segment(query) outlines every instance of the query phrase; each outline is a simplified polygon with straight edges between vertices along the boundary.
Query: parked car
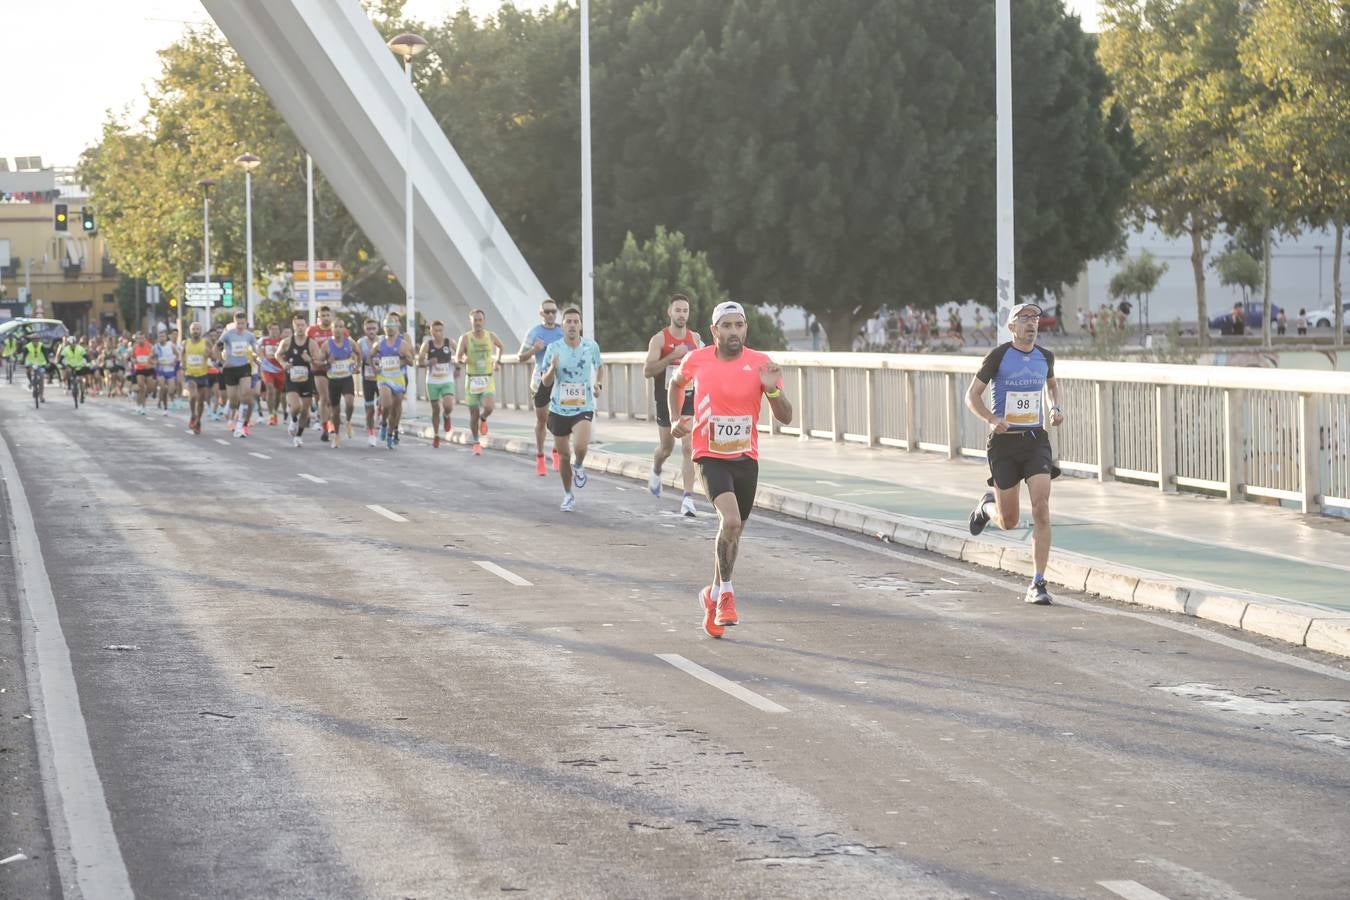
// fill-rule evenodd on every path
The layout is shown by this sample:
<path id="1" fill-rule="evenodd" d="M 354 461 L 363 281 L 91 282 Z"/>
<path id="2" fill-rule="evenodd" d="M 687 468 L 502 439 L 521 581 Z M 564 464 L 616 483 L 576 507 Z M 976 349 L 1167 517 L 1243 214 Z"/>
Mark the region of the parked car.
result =
<path id="1" fill-rule="evenodd" d="M 1039 320 L 1038 331 L 1047 333 L 1055 331 L 1058 323 L 1058 306 L 1052 306 L 1043 310 Z"/>
<path id="2" fill-rule="evenodd" d="M 1330 328 L 1333 320 L 1334 312 L 1334 307 L 1309 311 L 1306 317 L 1310 328 Z M 1350 308 L 1343 307 L 1341 322 L 1344 328 L 1350 320 L 1346 317 L 1350 314 Z"/>
<path id="3" fill-rule="evenodd" d="M 1245 304 L 1244 311 L 1245 328 L 1248 332 L 1260 331 L 1262 324 L 1263 304 L 1259 301 L 1249 301 Z M 1222 331 L 1227 328 L 1232 310 L 1231 307 L 1219 315 L 1210 319 L 1208 327 Z M 1273 325 L 1281 310 L 1281 306 L 1271 304 L 1271 320 Z"/>
<path id="4" fill-rule="evenodd" d="M 36 332 L 40 340 L 45 343 L 50 343 L 55 340 L 62 340 L 68 336 L 69 332 L 65 324 L 59 320 L 43 318 L 16 318 L 0 324 L 0 344 L 12 334 L 21 342 L 26 341 L 29 335 Z"/>

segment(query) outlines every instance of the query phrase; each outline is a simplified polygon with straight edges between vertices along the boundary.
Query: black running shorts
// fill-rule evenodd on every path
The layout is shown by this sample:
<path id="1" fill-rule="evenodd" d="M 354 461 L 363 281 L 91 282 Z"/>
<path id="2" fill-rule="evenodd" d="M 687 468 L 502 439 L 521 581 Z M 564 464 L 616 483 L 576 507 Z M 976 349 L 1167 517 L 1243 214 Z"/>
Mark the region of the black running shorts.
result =
<path id="1" fill-rule="evenodd" d="M 533 403 L 535 410 L 548 407 L 551 399 L 552 387 L 545 385 L 541 382 L 535 390 Z"/>
<path id="2" fill-rule="evenodd" d="M 344 376 L 346 377 L 328 379 L 328 397 L 331 405 L 337 405 L 344 395 L 355 396 L 355 385 L 353 376 Z"/>
<path id="3" fill-rule="evenodd" d="M 220 372 L 226 387 L 235 387 L 243 380 L 250 378 L 250 366 L 246 364 L 239 366 L 227 366 Z"/>
<path id="4" fill-rule="evenodd" d="M 671 419 L 669 409 L 667 392 L 663 390 L 657 390 L 654 395 L 656 410 L 656 422 L 660 428 L 671 428 Z M 692 416 L 694 412 L 693 394 L 686 391 L 681 411 L 681 416 Z"/>
<path id="5" fill-rule="evenodd" d="M 577 424 L 583 421 L 589 422 L 594 420 L 594 411 L 587 411 L 576 415 L 568 416 L 550 412 L 547 419 L 547 430 L 556 437 L 569 437 Z"/>
<path id="6" fill-rule="evenodd" d="M 1022 480 L 1041 474 L 1057 477 L 1060 470 L 1053 465 L 1053 453 L 1047 431 L 1038 428 L 1013 430 L 1000 434 L 991 432 L 987 444 L 987 454 L 991 477 L 988 482 L 1002 491 L 1016 487 Z"/>
<path id="7" fill-rule="evenodd" d="M 705 491 L 710 500 L 714 501 L 720 496 L 727 493 L 735 493 L 741 521 L 748 519 L 753 508 L 757 488 L 758 474 L 758 461 L 746 456 L 730 459 L 706 456 L 695 459 Z"/>

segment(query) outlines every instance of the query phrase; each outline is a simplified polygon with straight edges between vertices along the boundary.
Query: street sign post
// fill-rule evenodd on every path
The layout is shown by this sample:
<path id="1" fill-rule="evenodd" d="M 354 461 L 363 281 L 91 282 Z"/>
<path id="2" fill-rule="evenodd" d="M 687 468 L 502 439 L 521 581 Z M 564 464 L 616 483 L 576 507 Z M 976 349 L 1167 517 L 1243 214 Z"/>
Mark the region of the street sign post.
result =
<path id="1" fill-rule="evenodd" d="M 201 308 L 209 308 L 217 305 L 228 308 L 234 306 L 234 285 L 232 280 L 219 276 L 213 276 L 210 282 L 191 281 L 184 284 L 183 298 L 186 306 Z"/>
<path id="2" fill-rule="evenodd" d="M 295 302 L 307 305 L 311 303 L 311 292 L 313 295 L 312 302 L 336 306 L 340 304 L 344 295 L 343 270 L 341 264 L 335 260 L 315 260 L 312 274 L 306 260 L 295 260 L 293 264 L 293 289 Z"/>

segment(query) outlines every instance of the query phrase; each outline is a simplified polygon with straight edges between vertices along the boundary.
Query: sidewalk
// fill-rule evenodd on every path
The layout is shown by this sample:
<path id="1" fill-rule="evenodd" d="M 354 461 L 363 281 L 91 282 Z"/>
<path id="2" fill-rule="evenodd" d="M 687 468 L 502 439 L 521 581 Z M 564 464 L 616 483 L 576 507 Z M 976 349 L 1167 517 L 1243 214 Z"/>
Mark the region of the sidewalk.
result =
<path id="1" fill-rule="evenodd" d="M 1350 521 L 1304 516 L 1292 511 L 1252 503 L 1234 504 L 1190 494 L 1166 495 L 1146 487 L 1064 476 L 1056 480 L 1052 502 L 1055 549 L 1125 566 L 1163 573 L 1175 579 L 1350 613 Z M 925 520 L 968 535 L 967 516 L 974 501 L 986 487 L 987 467 L 979 460 L 948 461 L 937 454 L 839 444 L 817 439 L 803 442 L 794 437 L 761 435 L 761 483 L 820 499 Z M 592 449 L 643 462 L 645 472 L 656 444 L 656 426 L 645 422 L 602 417 L 595 421 Z M 532 438 L 533 415 L 511 410 L 498 410 L 491 419 L 491 437 Z M 1030 528 L 1001 533 L 991 527 L 981 536 L 1030 548 Z M 456 428 L 463 432 L 463 415 L 456 409 Z M 668 463 L 664 474 L 670 478 L 679 468 Z M 1023 521 L 1030 523 L 1024 495 Z"/>

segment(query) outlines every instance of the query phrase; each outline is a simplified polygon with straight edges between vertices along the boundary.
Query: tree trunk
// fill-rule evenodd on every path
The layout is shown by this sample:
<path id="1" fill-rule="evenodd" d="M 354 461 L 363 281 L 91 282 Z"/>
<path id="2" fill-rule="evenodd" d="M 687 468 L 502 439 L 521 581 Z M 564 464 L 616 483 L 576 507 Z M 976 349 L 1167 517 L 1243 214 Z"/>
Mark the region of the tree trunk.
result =
<path id="1" fill-rule="evenodd" d="M 1263 300 L 1262 325 L 1262 345 L 1268 348 L 1272 346 L 1271 308 L 1271 267 L 1272 233 L 1267 228 L 1263 233 Z"/>
<path id="2" fill-rule="evenodd" d="M 1193 219 L 1190 231 L 1192 242 L 1191 260 L 1196 290 L 1196 303 L 1198 319 L 1197 330 L 1199 346 L 1203 349 L 1209 347 L 1209 334 L 1204 267 L 1205 251 L 1203 234 Z"/>
<path id="3" fill-rule="evenodd" d="M 852 352 L 858 326 L 860 322 L 853 314 L 850 308 L 827 310 L 820 318 L 825 330 L 829 352 Z"/>
<path id="4" fill-rule="evenodd" d="M 1337 221 L 1336 226 L 1335 248 L 1333 262 L 1333 294 L 1334 302 L 1333 317 L 1334 345 L 1339 348 L 1344 346 L 1345 330 L 1343 322 L 1343 300 L 1341 282 L 1341 270 L 1345 221 Z"/>

